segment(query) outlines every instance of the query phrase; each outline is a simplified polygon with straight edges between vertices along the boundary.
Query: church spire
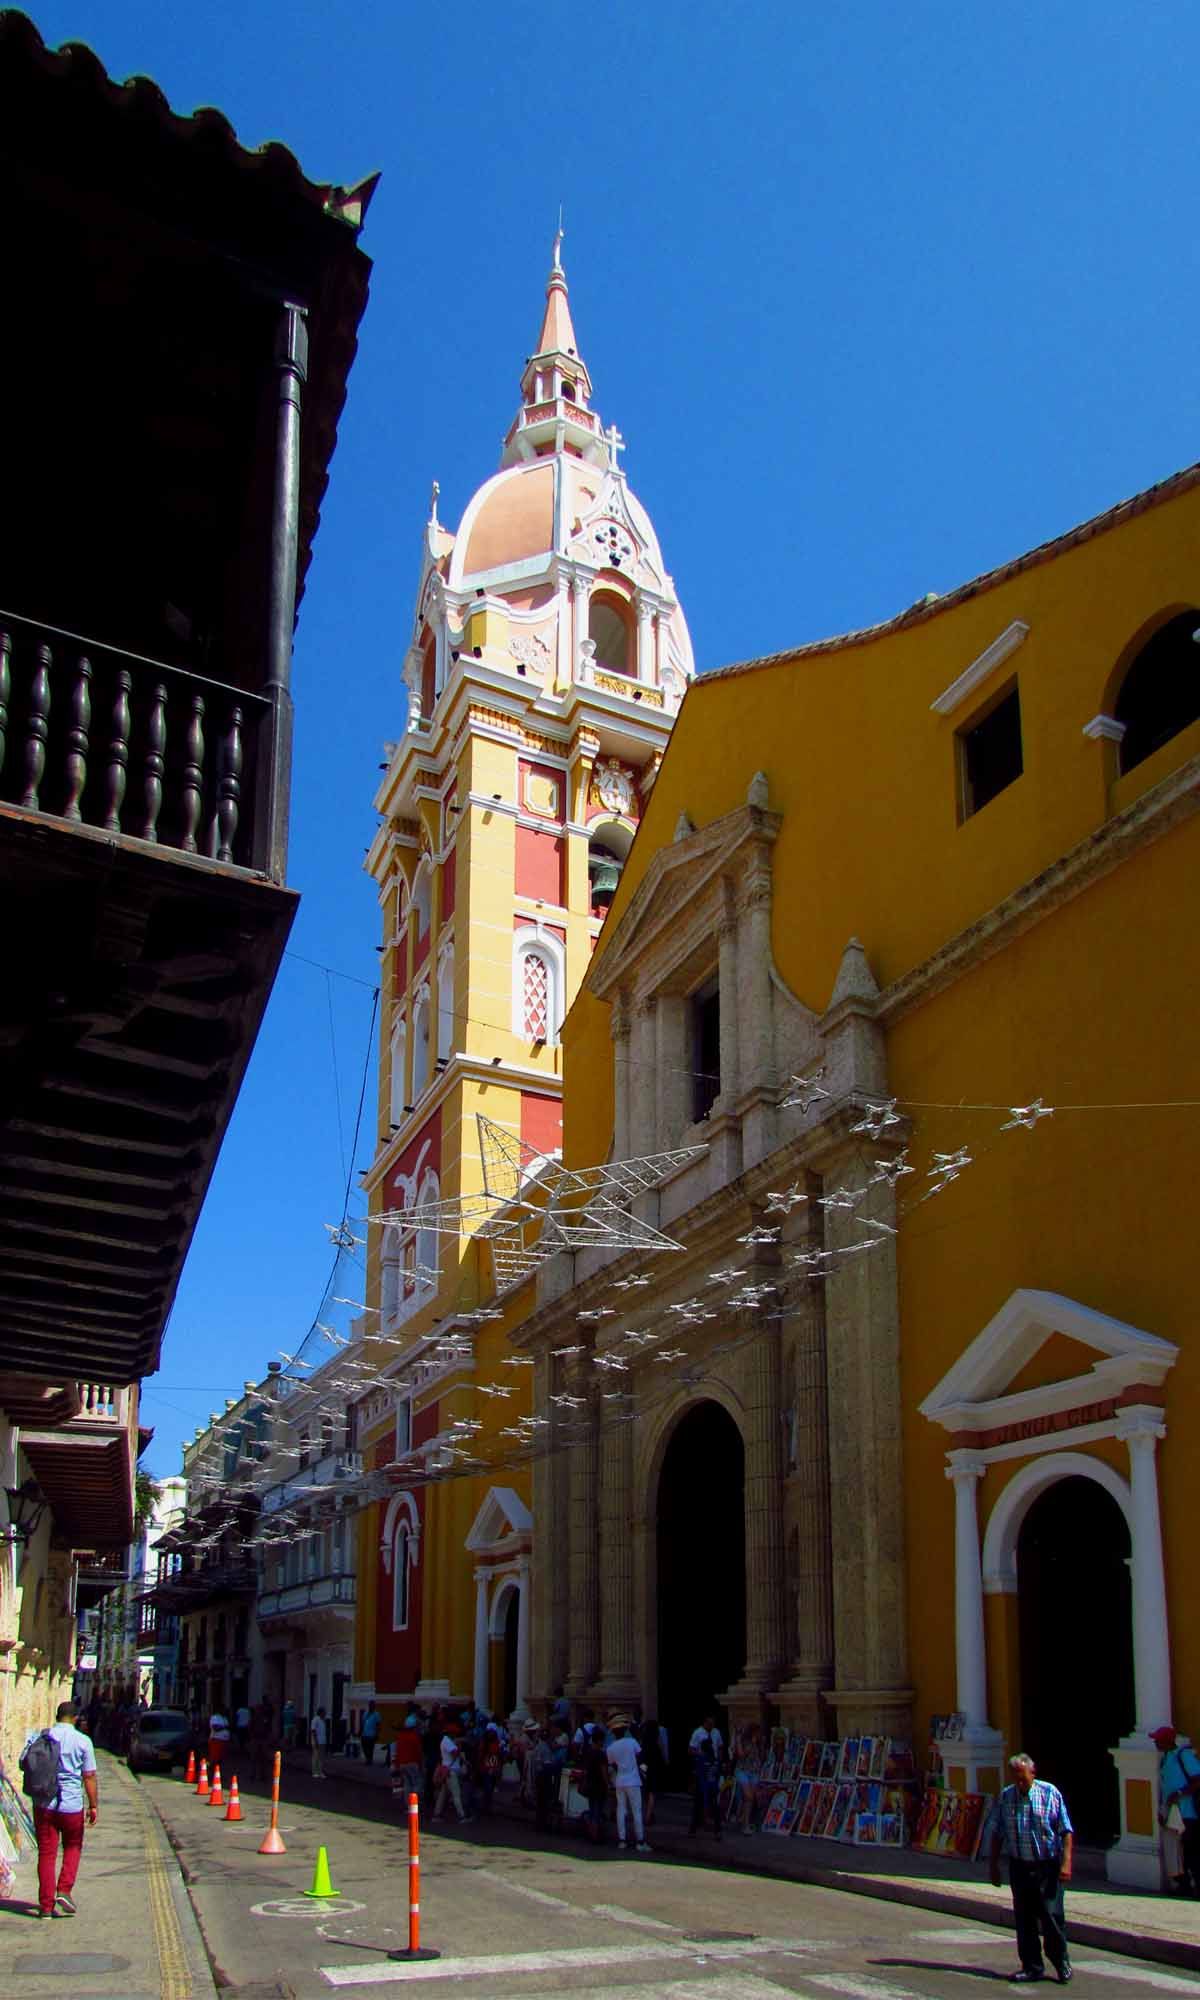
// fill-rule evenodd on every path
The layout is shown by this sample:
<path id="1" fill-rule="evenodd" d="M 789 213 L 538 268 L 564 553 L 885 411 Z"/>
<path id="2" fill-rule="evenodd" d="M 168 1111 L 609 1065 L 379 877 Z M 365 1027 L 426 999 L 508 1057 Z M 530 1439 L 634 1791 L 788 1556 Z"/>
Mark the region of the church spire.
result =
<path id="1" fill-rule="evenodd" d="M 588 406 L 591 393 L 590 377 L 578 351 L 562 257 L 563 230 L 561 216 L 554 241 L 543 314 L 535 352 L 528 358 L 521 378 L 522 406 L 505 442 L 502 465 L 564 449 L 603 463 L 598 416 Z"/>

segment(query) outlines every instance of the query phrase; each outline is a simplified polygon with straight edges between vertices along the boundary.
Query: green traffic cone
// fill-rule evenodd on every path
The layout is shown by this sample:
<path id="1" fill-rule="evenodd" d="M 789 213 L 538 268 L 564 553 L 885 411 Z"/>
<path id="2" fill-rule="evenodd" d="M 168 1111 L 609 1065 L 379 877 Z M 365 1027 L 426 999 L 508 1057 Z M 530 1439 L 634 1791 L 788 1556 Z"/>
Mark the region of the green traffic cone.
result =
<path id="1" fill-rule="evenodd" d="M 332 1886 L 326 1846 L 321 1846 L 318 1850 L 314 1872 L 313 1882 L 310 1889 L 302 1892 L 306 1896 L 316 1899 L 333 1899 L 341 1895 Z"/>

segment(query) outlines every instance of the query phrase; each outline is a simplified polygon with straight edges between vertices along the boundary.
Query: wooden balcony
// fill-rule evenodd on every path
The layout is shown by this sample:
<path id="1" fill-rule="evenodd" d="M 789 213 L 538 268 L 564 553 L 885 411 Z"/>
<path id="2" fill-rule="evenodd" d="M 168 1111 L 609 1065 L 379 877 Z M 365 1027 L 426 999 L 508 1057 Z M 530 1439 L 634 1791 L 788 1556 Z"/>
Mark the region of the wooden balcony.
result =
<path id="1" fill-rule="evenodd" d="M 54 1540 L 59 1544 L 96 1553 L 119 1551 L 120 1572 L 115 1581 L 125 1580 L 125 1551 L 133 1535 L 134 1475 L 138 1451 L 138 1388 L 82 1382 L 76 1384 L 77 1413 L 56 1428 L 44 1430 L 22 1427 L 20 1441 L 25 1457 L 51 1509 Z M 107 1575 L 112 1563 L 102 1564 Z"/>
<path id="2" fill-rule="evenodd" d="M 250 154 L 216 111 L 179 118 L 146 78 L 117 86 L 81 43 L 51 51 L 21 14 L 0 11 L 0 117 L 8 165 L 4 278 L 20 310 L 7 315 L 5 489 L 10 501 L 0 555 L 0 1023 L 0 1380 L 132 1382 L 156 1368 L 165 1321 L 296 907 L 285 883 L 291 755 L 291 656 L 296 614 L 325 490 L 370 270 L 356 242 L 373 182 L 352 190 L 309 182 L 282 146 Z"/>

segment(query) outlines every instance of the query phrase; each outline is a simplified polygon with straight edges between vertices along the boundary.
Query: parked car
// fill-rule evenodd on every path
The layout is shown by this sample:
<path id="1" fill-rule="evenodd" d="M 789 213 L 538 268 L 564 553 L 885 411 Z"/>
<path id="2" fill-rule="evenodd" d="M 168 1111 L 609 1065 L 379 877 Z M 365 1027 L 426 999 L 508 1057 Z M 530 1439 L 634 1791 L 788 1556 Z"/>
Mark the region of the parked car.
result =
<path id="1" fill-rule="evenodd" d="M 130 1769 L 169 1769 L 177 1762 L 185 1761 L 193 1740 L 189 1716 L 184 1711 L 172 1709 L 152 1709 L 140 1713 L 132 1719 L 127 1760 Z"/>

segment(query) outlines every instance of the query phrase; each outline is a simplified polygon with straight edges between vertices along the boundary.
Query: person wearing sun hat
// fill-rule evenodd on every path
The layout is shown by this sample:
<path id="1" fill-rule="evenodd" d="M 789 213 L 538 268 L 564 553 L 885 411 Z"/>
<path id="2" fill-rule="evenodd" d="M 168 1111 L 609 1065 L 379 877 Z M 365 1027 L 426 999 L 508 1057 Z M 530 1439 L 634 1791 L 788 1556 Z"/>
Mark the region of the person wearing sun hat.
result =
<path id="1" fill-rule="evenodd" d="M 1176 1887 L 1185 1893 L 1200 1894 L 1200 1759 L 1171 1724 L 1162 1724 L 1150 1734 L 1160 1754 L 1159 1788 L 1160 1810 L 1165 1826 L 1172 1807 L 1177 1807 L 1183 1824 L 1177 1828 L 1182 1847 L 1182 1874 L 1174 1877 Z"/>

